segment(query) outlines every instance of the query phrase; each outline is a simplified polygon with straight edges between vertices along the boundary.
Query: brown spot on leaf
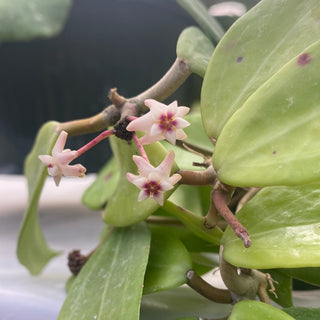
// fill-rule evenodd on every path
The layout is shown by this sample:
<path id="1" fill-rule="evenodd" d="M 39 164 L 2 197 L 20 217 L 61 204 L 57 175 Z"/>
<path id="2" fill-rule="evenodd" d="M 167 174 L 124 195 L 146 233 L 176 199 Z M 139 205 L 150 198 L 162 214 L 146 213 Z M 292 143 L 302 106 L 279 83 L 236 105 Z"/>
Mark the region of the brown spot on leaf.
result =
<path id="1" fill-rule="evenodd" d="M 238 62 L 236 63 L 241 63 L 243 61 L 243 57 L 239 56 L 241 57 L 238 57 L 236 61 Z"/>
<path id="2" fill-rule="evenodd" d="M 275 151 L 271 152 L 275 155 L 277 152 L 278 151 Z"/>
<path id="3" fill-rule="evenodd" d="M 105 177 L 104 180 L 107 181 L 111 179 L 112 175 L 112 173 L 108 173 Z"/>
<path id="4" fill-rule="evenodd" d="M 297 60 L 298 65 L 303 66 L 307 64 L 312 60 L 311 56 L 307 53 L 303 53 L 300 55 L 299 56 Z"/>

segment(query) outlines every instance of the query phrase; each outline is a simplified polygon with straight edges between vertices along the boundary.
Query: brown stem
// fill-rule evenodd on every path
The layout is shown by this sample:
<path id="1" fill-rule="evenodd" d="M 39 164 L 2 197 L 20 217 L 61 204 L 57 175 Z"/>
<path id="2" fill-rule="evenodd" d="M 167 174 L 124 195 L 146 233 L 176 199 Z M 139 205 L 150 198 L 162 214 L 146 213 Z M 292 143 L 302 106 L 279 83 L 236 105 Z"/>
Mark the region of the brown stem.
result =
<path id="1" fill-rule="evenodd" d="M 210 201 L 210 204 L 209 209 L 205 217 L 205 226 L 209 229 L 213 228 L 217 225 L 218 225 L 220 218 L 219 211 L 218 213 L 217 209 L 212 201 Z M 212 188 L 211 193 L 211 200 L 212 200 L 213 196 L 214 188 Z"/>
<path id="2" fill-rule="evenodd" d="M 152 98 L 159 101 L 163 101 L 167 98 L 179 88 L 192 73 L 187 63 L 182 59 L 177 58 L 171 67 L 167 72 L 158 82 L 148 89 L 142 93 L 135 97 L 127 100 L 135 103 L 139 106 L 143 106 L 144 100 Z"/>
<path id="3" fill-rule="evenodd" d="M 231 304 L 233 301 L 231 294 L 228 290 L 221 289 L 214 287 L 205 281 L 198 275 L 196 274 L 194 270 L 189 270 L 186 275 L 187 279 L 187 284 L 193 289 L 203 296 L 210 300 L 218 303 Z"/>
<path id="4" fill-rule="evenodd" d="M 181 170 L 180 170 L 176 173 L 179 173 L 182 177 L 182 178 L 179 182 L 180 184 L 197 185 L 210 185 L 214 184 L 216 177 L 216 173 L 212 166 L 209 166 L 206 170 L 202 171 Z"/>
<path id="5" fill-rule="evenodd" d="M 70 121 L 59 124 L 55 130 L 59 132 L 63 130 L 67 132 L 70 135 L 75 135 L 91 133 L 100 131 L 104 130 L 108 127 L 113 125 L 119 120 L 121 115 L 119 110 L 114 105 L 110 105 L 110 106 L 106 108 L 100 113 L 96 115 L 89 118 Z"/>
<path id="6" fill-rule="evenodd" d="M 70 135 L 76 135 L 96 132 L 104 130 L 111 126 L 115 125 L 119 120 L 132 115 L 137 116 L 137 113 L 142 113 L 145 108 L 144 105 L 144 100 L 150 98 L 162 101 L 168 97 L 178 89 L 191 73 L 189 67 L 185 61 L 177 58 L 173 65 L 163 77 L 155 84 L 150 88 L 133 98 L 127 99 L 117 94 L 116 89 L 112 89 L 109 93 L 109 97 L 113 103 L 106 108 L 100 113 L 94 116 L 85 119 L 81 119 L 62 123 L 57 126 L 56 131 L 60 132 L 62 130 L 66 131 Z"/>
<path id="7" fill-rule="evenodd" d="M 251 243 L 248 232 L 245 228 L 238 220 L 227 206 L 226 197 L 226 192 L 218 189 L 213 192 L 212 200 L 216 208 L 220 214 L 227 222 L 234 231 L 237 236 L 243 241 L 246 248 L 250 247 Z"/>

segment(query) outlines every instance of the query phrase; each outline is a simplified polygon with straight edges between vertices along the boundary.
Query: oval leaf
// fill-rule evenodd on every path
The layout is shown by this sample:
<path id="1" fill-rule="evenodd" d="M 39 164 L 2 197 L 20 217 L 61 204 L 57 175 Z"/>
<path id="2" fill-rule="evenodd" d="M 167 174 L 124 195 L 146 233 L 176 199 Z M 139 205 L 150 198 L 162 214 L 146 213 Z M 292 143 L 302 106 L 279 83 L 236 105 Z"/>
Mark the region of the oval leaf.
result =
<path id="1" fill-rule="evenodd" d="M 290 276 L 296 279 L 318 286 L 320 286 L 320 267 L 311 267 L 307 268 L 297 268 L 285 269 L 281 269 L 281 271 Z"/>
<path id="2" fill-rule="evenodd" d="M 251 247 L 245 249 L 241 240 L 235 236 L 234 232 L 228 227 L 223 236 L 222 241 L 224 248 L 224 258 L 230 263 L 237 266 L 248 268 L 288 268 L 320 266 L 320 253 L 319 249 L 320 241 L 320 214 L 319 216 L 320 204 L 319 200 L 320 194 L 320 184 L 318 184 L 295 187 L 270 187 L 262 190 L 249 202 L 241 209 L 237 215 L 238 220 L 248 229 L 252 243 Z"/>
<path id="3" fill-rule="evenodd" d="M 140 302 L 142 294 L 143 281 L 149 253 L 150 239 L 149 229 L 144 224 L 140 224 L 125 228 L 115 228 L 108 238 L 90 258 L 81 271 L 72 285 L 58 317 L 59 320 L 81 320 L 94 319 L 98 320 L 107 319 L 117 319 L 121 320 L 134 319 L 138 320 L 139 316 Z"/>
<path id="4" fill-rule="evenodd" d="M 47 169 L 38 158 L 38 155 L 43 154 L 50 154 L 53 147 L 58 137 L 58 132 L 54 131 L 59 123 L 51 121 L 43 125 L 39 131 L 34 145 L 31 151 L 26 158 L 24 169 L 28 184 L 28 196 L 29 204 L 24 216 L 24 218 L 20 229 L 17 246 L 17 255 L 20 262 L 23 265 L 29 270 L 31 274 L 39 274 L 50 259 L 57 255 L 59 252 L 53 251 L 49 248 L 42 232 L 37 211 L 39 200 L 44 183 L 47 176 Z"/>
<path id="5" fill-rule="evenodd" d="M 82 197 L 82 202 L 89 208 L 93 210 L 99 210 L 103 208 L 107 203 L 113 194 L 115 190 L 119 180 L 120 174 L 120 170 L 116 161 L 113 156 L 105 165 L 100 171 L 96 179 L 88 188 L 85 192 Z"/>
<path id="6" fill-rule="evenodd" d="M 241 186 L 295 185 L 319 181 L 320 175 L 319 163 L 320 153 L 320 77 L 318 71 L 320 67 L 320 40 L 306 49 L 292 60 L 250 97 L 242 108 L 228 121 L 217 142 L 213 159 L 213 164 L 220 180 L 230 185 Z"/>
<path id="7" fill-rule="evenodd" d="M 164 204 L 163 209 L 179 219 L 190 231 L 200 238 L 213 244 L 218 245 L 220 244 L 220 240 L 223 233 L 217 225 L 214 229 L 209 229 L 205 227 L 205 221 L 203 216 L 196 215 L 189 211 L 167 200 Z"/>
<path id="8" fill-rule="evenodd" d="M 186 61 L 191 71 L 197 74 L 203 78 L 210 59 L 213 52 L 214 48 L 213 44 L 211 42 L 201 30 L 195 27 L 189 27 L 182 31 L 178 39 L 177 45 L 176 49 L 177 57 Z"/>
<path id="9" fill-rule="evenodd" d="M 241 107 L 248 98 L 252 94 L 268 79 L 274 74 L 285 64 L 305 48 L 319 39 L 320 29 L 319 19 L 320 15 L 320 9 L 318 0 L 301 1 L 297 0 L 264 0 L 237 21 L 228 31 L 218 45 L 209 64 L 204 80 L 201 97 L 202 113 L 205 128 L 209 137 L 217 138 L 226 123 L 235 111 Z"/>
<path id="10" fill-rule="evenodd" d="M 178 238 L 164 232 L 159 228 L 152 228 L 152 235 L 149 259 L 145 276 L 144 285 L 144 294 L 165 290 L 184 284 L 186 281 L 186 272 L 192 268 L 191 260 L 188 252 L 184 245 Z"/>
<path id="11" fill-rule="evenodd" d="M 295 320 L 286 313 L 268 304 L 256 301 L 250 300 L 245 300 L 240 302 L 235 305 L 230 316 L 227 320 L 264 320 L 268 319 L 285 320 Z"/>
<path id="12" fill-rule="evenodd" d="M 296 307 L 290 307 L 292 308 L 288 308 L 284 309 L 284 311 L 295 318 L 295 320 L 319 320 L 320 318 L 320 308 L 316 308 Z"/>
<path id="13" fill-rule="evenodd" d="M 72 1 L 70 0 L 58 0 L 54 1 L 48 0 L 33 0 L 23 1 L 1 1 L 0 42 L 7 41 L 24 41 L 36 38 L 50 37 L 58 34 L 61 30 L 67 17 Z"/>
<path id="14" fill-rule="evenodd" d="M 127 180 L 126 173 L 129 172 L 137 174 L 137 168 L 132 159 L 133 154 L 140 155 L 135 145 L 114 137 L 110 137 L 110 141 L 113 153 L 120 169 L 120 178 L 116 189 L 104 211 L 103 216 L 103 220 L 108 224 L 115 226 L 127 226 L 145 219 L 160 207 L 158 203 L 152 199 L 148 199 L 138 202 L 138 195 L 140 191 L 138 188 Z M 148 155 L 150 162 L 153 166 L 158 166 L 164 159 L 167 153 L 166 149 L 159 143 L 154 143 L 144 147 Z M 168 198 L 174 189 L 165 193 L 165 198 Z M 172 170 L 172 172 L 176 172 L 178 168 L 174 163 Z"/>

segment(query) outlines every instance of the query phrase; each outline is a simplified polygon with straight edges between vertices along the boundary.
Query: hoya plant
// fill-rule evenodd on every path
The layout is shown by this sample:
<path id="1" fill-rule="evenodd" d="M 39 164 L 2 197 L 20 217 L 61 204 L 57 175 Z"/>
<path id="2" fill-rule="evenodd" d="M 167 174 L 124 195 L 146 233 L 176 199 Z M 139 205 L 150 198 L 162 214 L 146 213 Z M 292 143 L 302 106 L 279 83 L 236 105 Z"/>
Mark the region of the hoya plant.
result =
<path id="1" fill-rule="evenodd" d="M 180 4 L 194 17 L 200 27 L 190 26 L 179 35 L 176 48 L 176 60 L 163 77 L 149 89 L 130 98 L 124 97 L 114 88 L 109 91 L 110 106 L 89 118 L 62 123 L 51 121 L 43 125 L 25 162 L 25 174 L 28 182 L 29 202 L 21 227 L 17 247 L 18 260 L 34 275 L 41 273 L 46 264 L 59 253 L 47 244 L 39 222 L 37 207 L 44 182 L 49 174 L 56 185 L 63 184 L 64 176 L 83 177 L 86 171 L 85 163 L 80 164 L 82 155 L 104 139 L 110 139 L 113 155 L 98 174 L 96 180 L 83 194 L 83 203 L 91 209 L 101 211 L 104 228 L 96 247 L 88 255 L 77 248 L 69 253 L 68 264 L 72 274 L 67 286 L 67 296 L 59 315 L 58 320 L 86 319 L 147 319 L 143 301 L 161 304 L 162 299 L 173 300 L 183 319 L 198 319 L 204 306 L 195 302 L 193 311 L 185 307 L 190 302 L 184 294 L 183 283 L 208 299 L 206 305 L 213 305 L 210 318 L 236 320 L 247 319 L 320 319 L 320 309 L 294 307 L 292 300 L 292 278 L 319 286 L 320 280 L 320 8 L 319 0 L 263 0 L 235 22 L 226 32 L 199 1 L 178 0 Z M 204 79 L 198 105 L 182 106 L 170 97 L 193 72 Z M 97 132 L 97 137 L 76 151 L 67 149 L 69 135 L 82 135 Z M 203 279 L 202 275 L 217 268 L 225 286 L 221 288 Z M 228 306 L 221 311 L 222 304 Z"/>

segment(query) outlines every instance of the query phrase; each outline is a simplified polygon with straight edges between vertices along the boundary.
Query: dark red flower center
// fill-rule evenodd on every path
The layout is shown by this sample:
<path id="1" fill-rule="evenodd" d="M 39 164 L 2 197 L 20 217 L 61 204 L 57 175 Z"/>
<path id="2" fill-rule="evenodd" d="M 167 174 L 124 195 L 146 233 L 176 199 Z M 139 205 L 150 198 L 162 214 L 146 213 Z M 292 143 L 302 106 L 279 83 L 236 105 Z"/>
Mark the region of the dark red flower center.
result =
<path id="1" fill-rule="evenodd" d="M 173 113 L 169 112 L 165 112 L 160 116 L 159 121 L 159 125 L 162 131 L 168 131 L 175 130 L 176 128 L 177 122 Z"/>
<path id="2" fill-rule="evenodd" d="M 159 181 L 149 180 L 143 186 L 144 191 L 147 195 L 151 197 L 156 196 L 160 193 L 162 189 L 160 184 Z"/>

